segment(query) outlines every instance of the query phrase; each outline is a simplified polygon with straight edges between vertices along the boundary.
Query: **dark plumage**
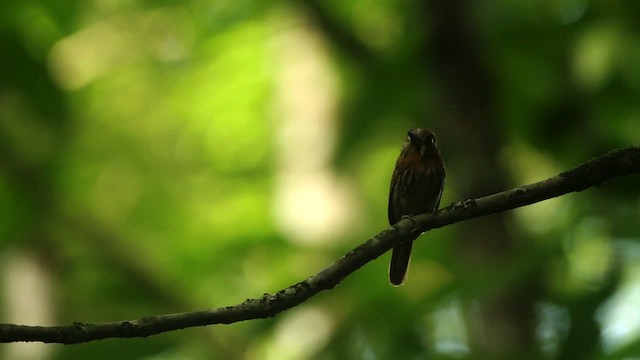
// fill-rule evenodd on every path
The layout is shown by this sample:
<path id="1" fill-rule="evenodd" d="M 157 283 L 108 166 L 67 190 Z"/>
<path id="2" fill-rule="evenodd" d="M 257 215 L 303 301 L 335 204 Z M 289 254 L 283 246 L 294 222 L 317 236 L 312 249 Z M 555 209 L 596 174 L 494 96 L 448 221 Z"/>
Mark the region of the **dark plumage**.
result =
<path id="1" fill-rule="evenodd" d="M 419 128 L 413 128 L 408 131 L 408 140 L 403 146 L 401 153 L 397 160 L 391 181 L 388 210 L 389 223 L 393 225 L 399 221 L 405 216 L 415 215 L 428 212 L 432 212 L 438 209 L 444 185 L 445 175 L 445 167 L 437 146 L 435 134 L 430 131 Z M 405 280 L 410 258 L 413 240 L 393 248 L 389 272 L 389 279 L 392 285 L 401 285 Z"/>

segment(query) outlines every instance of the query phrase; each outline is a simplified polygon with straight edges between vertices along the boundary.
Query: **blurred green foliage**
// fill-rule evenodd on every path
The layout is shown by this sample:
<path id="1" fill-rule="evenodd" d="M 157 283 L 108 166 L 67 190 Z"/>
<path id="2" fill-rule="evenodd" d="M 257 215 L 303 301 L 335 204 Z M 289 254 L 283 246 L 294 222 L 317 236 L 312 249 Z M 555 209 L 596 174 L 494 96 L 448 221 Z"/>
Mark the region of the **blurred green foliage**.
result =
<path id="1" fill-rule="evenodd" d="M 475 2 L 397 1 L 121 1 L 0 1 L 0 228 L 2 321 L 35 324 L 108 321 L 232 305 L 305 279 L 386 226 L 387 184 L 407 128 L 420 125 L 436 131 L 448 171 L 443 205 L 549 177 L 608 150 L 640 143 L 640 8 L 635 1 L 544 0 Z M 72 346 L 2 345 L 3 358 L 97 359 L 191 359 L 624 359 L 640 355 L 640 266 L 640 193 L 636 176 L 504 214 L 444 228 L 424 235 L 415 247 L 408 283 L 399 289 L 387 285 L 387 257 L 371 262 L 336 288 L 272 319 L 184 330 L 143 339 L 108 340 Z M 33 279 L 41 286 L 20 287 Z"/>

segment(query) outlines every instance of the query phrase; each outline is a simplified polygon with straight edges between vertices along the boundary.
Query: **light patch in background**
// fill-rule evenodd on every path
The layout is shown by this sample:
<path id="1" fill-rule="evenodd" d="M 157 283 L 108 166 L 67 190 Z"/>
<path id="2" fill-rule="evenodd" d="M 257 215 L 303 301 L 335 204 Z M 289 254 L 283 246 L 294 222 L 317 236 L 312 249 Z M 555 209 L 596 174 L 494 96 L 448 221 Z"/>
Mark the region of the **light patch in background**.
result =
<path id="1" fill-rule="evenodd" d="M 53 281 L 49 272 L 38 257 L 31 253 L 19 251 L 7 251 L 3 254 L 1 262 L 3 303 L 3 323 L 34 325 L 44 326 L 53 325 L 52 285 Z M 53 349 L 51 345 L 40 343 L 11 343 L 3 345 L 1 354 L 3 359 L 22 360 L 37 360 L 50 358 Z"/>
<path id="2" fill-rule="evenodd" d="M 581 292 L 590 291 L 599 286 L 606 280 L 606 275 L 611 267 L 614 253 L 611 244 L 611 238 L 607 231 L 604 221 L 596 218 L 586 218 L 575 225 L 574 231 L 570 233 L 569 238 L 562 243 L 566 253 L 568 276 L 563 286 L 567 291 L 576 291 Z"/>
<path id="3" fill-rule="evenodd" d="M 298 23 L 281 34 L 276 44 L 279 54 L 281 67 L 276 81 L 278 105 L 276 130 L 277 144 L 277 180 L 275 194 L 275 214 L 277 224 L 291 241 L 306 244 L 322 243 L 331 240 L 340 240 L 339 236 L 353 226 L 355 210 L 353 192 L 348 183 L 338 178 L 332 169 L 331 162 L 336 139 L 336 126 L 337 88 L 336 77 L 329 61 L 325 44 L 314 30 Z"/>
<path id="4" fill-rule="evenodd" d="M 403 23 L 403 19 L 388 2 L 357 1 L 354 5 L 353 10 L 353 21 L 357 35 L 368 44 L 376 48 L 384 50 L 391 48 L 396 44 L 402 35 Z"/>
<path id="5" fill-rule="evenodd" d="M 588 27 L 586 31 L 579 35 L 573 51 L 573 73 L 577 81 L 585 88 L 589 90 L 595 90 L 601 87 L 613 72 L 618 43 L 620 37 L 617 29 L 612 25 L 607 23 L 594 26 Z"/>
<path id="6" fill-rule="evenodd" d="M 48 64 L 52 77 L 60 87 L 66 90 L 77 90 L 121 67 L 128 64 L 150 58 L 160 62 L 174 62 L 186 59 L 189 55 L 195 39 L 195 32 L 187 15 L 182 12 L 162 9 L 142 14 L 138 13 L 115 16 L 93 24 L 63 39 L 54 45 L 49 53 Z"/>
<path id="7" fill-rule="evenodd" d="M 469 354 L 469 342 L 467 334 L 468 332 L 461 302 L 456 299 L 451 299 L 440 306 L 431 314 L 431 321 L 432 333 L 434 338 L 432 342 L 434 345 L 435 352 L 455 357 L 461 357 Z"/>
<path id="8" fill-rule="evenodd" d="M 633 239 L 617 240 L 616 245 L 622 260 L 624 271 L 623 279 L 618 291 L 600 308 L 596 315 L 598 320 L 602 326 L 602 332 L 603 346 L 606 353 L 611 353 L 624 346 L 636 341 L 640 338 L 640 312 L 637 305 L 640 304 L 640 243 L 638 238 Z"/>
<path id="9" fill-rule="evenodd" d="M 551 358 L 556 355 L 571 326 L 570 317 L 566 309 L 552 303 L 541 303 L 536 304 L 535 311 L 537 316 L 536 335 L 540 342 L 542 352 Z"/>
<path id="10" fill-rule="evenodd" d="M 278 180 L 282 190 L 277 193 L 278 213 L 278 223 L 292 241 L 305 244 L 311 244 L 340 239 L 337 235 L 346 231 L 353 216 L 352 206 L 349 202 L 351 197 L 347 184 L 341 183 L 328 171 L 320 171 L 307 174 L 285 174 Z"/>
<path id="11" fill-rule="evenodd" d="M 265 339 L 263 353 L 259 351 L 249 354 L 248 358 L 253 359 L 280 360 L 299 360 L 316 358 L 317 353 L 324 348 L 328 342 L 335 326 L 335 319 L 326 311 L 318 307 L 310 306 L 305 306 L 285 313 L 273 332 L 273 338 Z"/>
<path id="12" fill-rule="evenodd" d="M 135 37 L 131 35 L 130 26 L 122 19 L 111 19 L 113 20 L 96 23 L 60 41 L 52 48 L 49 58 L 49 68 L 54 79 L 61 88 L 68 90 L 78 90 L 97 78 L 106 74 L 113 68 L 134 57 L 141 54 L 133 49 L 140 49 L 135 44 Z"/>

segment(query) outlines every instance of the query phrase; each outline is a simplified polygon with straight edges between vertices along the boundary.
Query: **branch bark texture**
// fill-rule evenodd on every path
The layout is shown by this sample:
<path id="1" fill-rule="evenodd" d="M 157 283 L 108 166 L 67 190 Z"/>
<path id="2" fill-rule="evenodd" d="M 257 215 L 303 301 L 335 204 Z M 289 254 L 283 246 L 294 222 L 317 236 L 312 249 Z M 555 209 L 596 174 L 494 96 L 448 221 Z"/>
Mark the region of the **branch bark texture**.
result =
<path id="1" fill-rule="evenodd" d="M 321 271 L 305 280 L 273 294 L 264 294 L 261 298 L 248 299 L 237 305 L 202 311 L 151 316 L 133 320 L 94 324 L 76 322 L 70 325 L 45 327 L 10 324 L 0 324 L 0 342 L 35 341 L 49 343 L 73 344 L 108 338 L 123 338 L 144 337 L 179 329 L 216 324 L 228 324 L 241 321 L 271 317 L 303 302 L 321 291 L 331 289 L 356 270 L 391 249 L 396 243 L 410 239 L 415 232 L 443 227 L 455 223 L 524 206 L 569 193 L 581 191 L 612 179 L 640 172 L 640 147 L 630 147 L 609 152 L 549 179 L 480 198 L 466 200 L 454 203 L 434 214 L 423 214 L 404 219 L 373 237 L 349 252 Z"/>

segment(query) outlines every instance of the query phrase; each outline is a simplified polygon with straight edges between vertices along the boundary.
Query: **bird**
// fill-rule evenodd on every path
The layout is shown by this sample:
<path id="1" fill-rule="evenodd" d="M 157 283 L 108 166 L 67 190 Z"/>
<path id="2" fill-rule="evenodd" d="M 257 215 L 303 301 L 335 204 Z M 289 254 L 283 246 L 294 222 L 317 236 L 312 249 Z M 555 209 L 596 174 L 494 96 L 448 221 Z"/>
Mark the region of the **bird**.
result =
<path id="1" fill-rule="evenodd" d="M 416 127 L 411 129 L 407 132 L 407 139 L 396 162 L 391 181 L 388 208 L 388 219 L 391 226 L 405 217 L 430 212 L 435 212 L 438 208 L 444 187 L 445 177 L 445 166 L 437 146 L 436 134 L 428 130 Z M 399 286 L 406 280 L 413 241 L 421 234 L 415 234 L 414 238 L 393 247 L 389 271 L 389 280 L 392 285 Z"/>

